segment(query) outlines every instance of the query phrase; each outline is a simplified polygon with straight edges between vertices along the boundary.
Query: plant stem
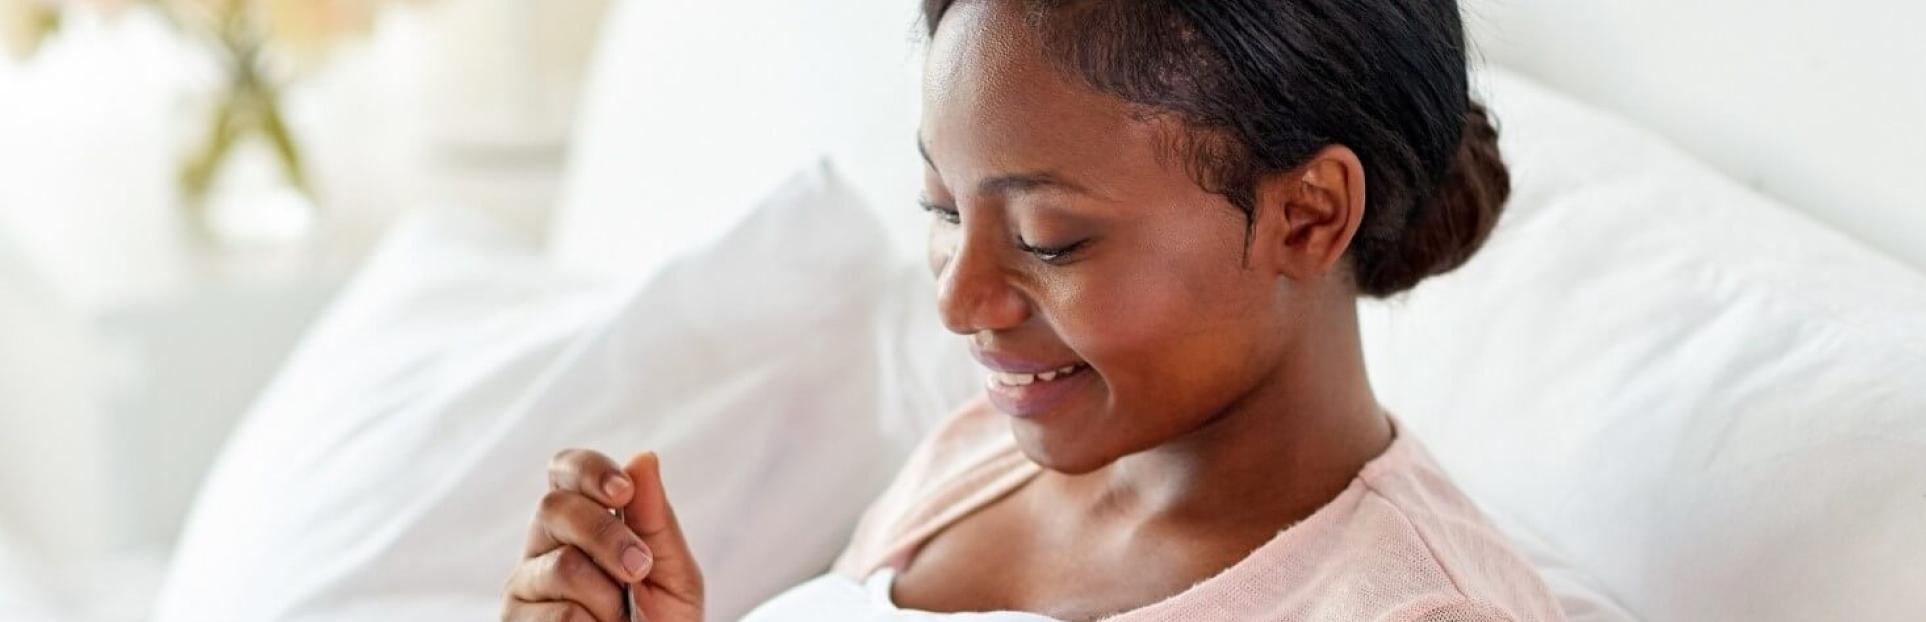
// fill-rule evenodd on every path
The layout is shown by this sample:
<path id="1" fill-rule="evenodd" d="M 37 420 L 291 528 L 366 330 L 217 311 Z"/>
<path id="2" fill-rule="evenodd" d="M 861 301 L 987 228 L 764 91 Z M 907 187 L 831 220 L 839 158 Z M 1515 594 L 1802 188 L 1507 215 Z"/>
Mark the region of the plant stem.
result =
<path id="1" fill-rule="evenodd" d="M 251 29 L 244 4 L 220 17 L 212 35 L 228 73 L 229 85 L 216 109 L 205 142 L 190 157 L 183 167 L 180 180 L 191 217 L 204 234 L 207 224 L 206 201 L 217 175 L 237 144 L 248 134 L 258 132 L 269 144 L 287 181 L 302 194 L 312 196 L 312 190 L 305 173 L 299 147 L 281 109 L 280 91 L 262 71 L 262 47 L 259 34 Z"/>
<path id="2" fill-rule="evenodd" d="M 284 172 L 291 185 L 302 193 L 311 195 L 311 190 L 306 179 L 298 147 L 282 115 L 278 90 L 265 83 L 257 83 L 256 97 L 259 126 L 273 146 L 278 156 Z"/>

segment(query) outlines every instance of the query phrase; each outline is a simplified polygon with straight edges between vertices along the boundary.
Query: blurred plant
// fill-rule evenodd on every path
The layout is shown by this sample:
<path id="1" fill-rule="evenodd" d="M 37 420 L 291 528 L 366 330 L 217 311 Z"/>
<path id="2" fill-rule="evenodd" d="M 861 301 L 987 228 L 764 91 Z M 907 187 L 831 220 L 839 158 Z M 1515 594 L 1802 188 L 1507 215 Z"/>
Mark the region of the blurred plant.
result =
<path id="1" fill-rule="evenodd" d="M 216 178 L 239 144 L 255 136 L 267 141 L 289 185 L 311 201 L 313 193 L 302 165 L 301 150 L 282 113 L 281 89 L 302 73 L 317 66 L 329 50 L 342 41 L 370 33 L 381 4 L 401 1 L 397 0 L 0 0 L 0 41 L 14 57 L 28 57 L 61 26 L 63 11 L 95 11 L 112 16 L 141 5 L 157 12 L 184 34 L 206 44 L 216 55 L 227 80 L 214 108 L 206 135 L 186 154 L 178 179 L 190 220 L 202 234 L 207 233 L 207 200 Z"/>
<path id="2" fill-rule="evenodd" d="M 4 46 L 5 52 L 16 58 L 24 58 L 32 54 L 46 38 L 59 28 L 61 14 L 59 8 L 52 0 L 0 0 L 0 46 Z"/>

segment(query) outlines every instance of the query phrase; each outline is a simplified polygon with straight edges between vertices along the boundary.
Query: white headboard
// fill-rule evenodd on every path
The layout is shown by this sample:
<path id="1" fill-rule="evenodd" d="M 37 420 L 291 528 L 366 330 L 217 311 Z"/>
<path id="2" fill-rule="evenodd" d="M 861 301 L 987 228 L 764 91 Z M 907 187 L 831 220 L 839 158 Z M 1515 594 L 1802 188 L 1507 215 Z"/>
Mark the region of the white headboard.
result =
<path id="1" fill-rule="evenodd" d="M 1926 271 L 1926 36 L 1926 3 L 1898 0 L 1462 0 L 1477 51 L 1487 59 L 1657 131 L 1725 173 Z"/>

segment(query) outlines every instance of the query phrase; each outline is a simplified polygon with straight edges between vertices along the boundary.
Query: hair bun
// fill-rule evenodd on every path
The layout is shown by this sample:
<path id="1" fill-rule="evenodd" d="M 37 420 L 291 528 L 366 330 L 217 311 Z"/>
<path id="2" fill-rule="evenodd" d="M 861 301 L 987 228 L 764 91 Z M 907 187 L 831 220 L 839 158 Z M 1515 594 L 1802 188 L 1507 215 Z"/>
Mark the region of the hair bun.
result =
<path id="1" fill-rule="evenodd" d="M 1425 278 L 1445 273 L 1461 266 L 1481 247 L 1499 220 L 1510 192 L 1510 176 L 1498 147 L 1498 132 L 1484 106 L 1473 100 L 1464 114 L 1463 132 L 1451 166 L 1441 183 L 1434 188 L 1427 203 L 1413 209 L 1404 228 L 1404 238 L 1391 245 L 1391 257 L 1358 284 L 1362 293 L 1374 296 L 1386 296 L 1409 289 Z"/>

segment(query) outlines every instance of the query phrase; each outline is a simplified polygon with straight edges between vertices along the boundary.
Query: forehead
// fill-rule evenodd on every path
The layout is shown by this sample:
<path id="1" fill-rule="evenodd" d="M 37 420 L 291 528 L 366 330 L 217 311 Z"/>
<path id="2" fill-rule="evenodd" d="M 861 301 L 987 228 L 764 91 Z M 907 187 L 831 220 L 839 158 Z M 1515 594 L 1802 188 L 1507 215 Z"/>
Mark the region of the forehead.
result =
<path id="1" fill-rule="evenodd" d="M 1071 169 L 1100 179 L 1108 175 L 1143 175 L 1142 167 L 1163 165 L 1157 148 L 1167 135 L 1162 121 L 1144 118 L 1133 105 L 1100 92 L 1059 70 L 1046 56 L 1039 36 L 1026 20 L 1022 1 L 965 1 L 957 3 L 944 18 L 931 41 L 925 69 L 922 140 L 945 180 L 965 183 L 968 178 L 1019 171 Z"/>

